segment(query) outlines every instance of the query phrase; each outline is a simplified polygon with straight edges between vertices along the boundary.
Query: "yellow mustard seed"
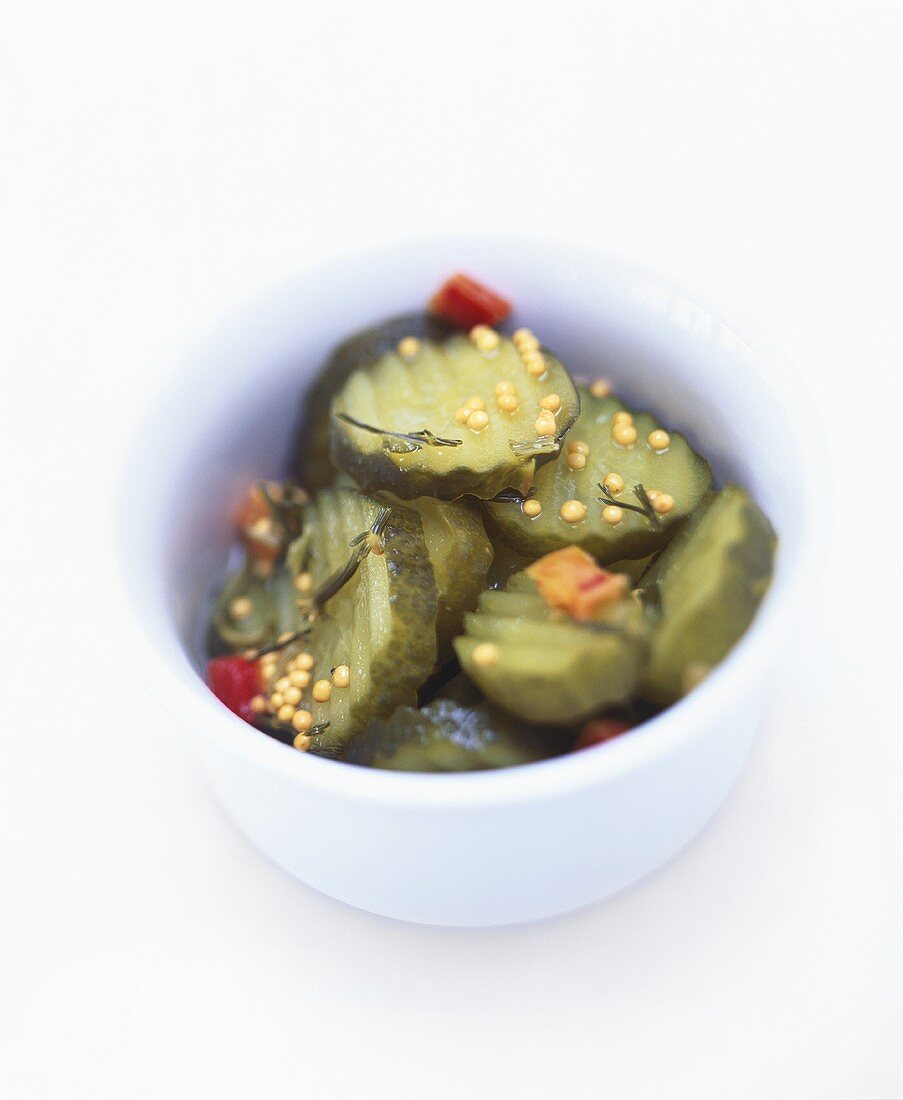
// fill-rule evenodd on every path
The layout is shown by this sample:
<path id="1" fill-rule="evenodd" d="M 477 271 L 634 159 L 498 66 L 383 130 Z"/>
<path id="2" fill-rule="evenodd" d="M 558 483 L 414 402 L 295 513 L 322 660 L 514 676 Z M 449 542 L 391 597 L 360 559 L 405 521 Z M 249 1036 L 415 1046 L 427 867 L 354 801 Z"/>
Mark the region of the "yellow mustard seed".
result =
<path id="1" fill-rule="evenodd" d="M 254 608 L 253 602 L 247 597 L 237 597 L 230 602 L 229 607 L 229 611 L 230 615 L 233 620 L 240 620 L 248 618 L 253 612 Z"/>
<path id="2" fill-rule="evenodd" d="M 472 657 L 475 664 L 481 667 L 486 667 L 496 662 L 498 658 L 498 649 L 492 642 L 480 642 L 475 647 L 472 654 Z"/>
<path id="3" fill-rule="evenodd" d="M 670 438 L 667 432 L 661 429 L 656 429 L 649 433 L 647 440 L 649 446 L 654 450 L 660 452 L 666 450 L 670 445 Z"/>
<path id="4" fill-rule="evenodd" d="M 510 413 L 516 411 L 519 405 L 517 397 L 511 393 L 504 393 L 498 396 L 497 401 L 498 408 L 503 412 Z"/>
<path id="5" fill-rule="evenodd" d="M 297 668 L 293 668 L 289 674 L 290 686 L 304 690 L 309 686 L 311 678 L 310 673 L 306 671 Z"/>
<path id="6" fill-rule="evenodd" d="M 260 694 L 253 697 L 251 701 L 251 709 L 253 713 L 258 714 L 265 713 L 267 706 L 266 698 Z"/>
<path id="7" fill-rule="evenodd" d="M 542 398 L 539 403 L 540 407 L 545 410 L 549 411 L 553 413 L 558 411 L 561 406 L 561 398 L 556 394 L 552 393 Z"/>
<path id="8" fill-rule="evenodd" d="M 542 511 L 542 504 L 537 500 L 532 498 L 524 501 L 522 505 L 523 514 L 530 518 L 534 518 L 540 515 Z"/>
<path id="9" fill-rule="evenodd" d="M 463 405 L 456 410 L 455 417 L 455 421 L 459 424 L 465 424 L 471 411 Z"/>
<path id="10" fill-rule="evenodd" d="M 314 683 L 312 690 L 312 697 L 317 702 L 324 703 L 330 700 L 332 691 L 332 687 L 329 681 L 324 679 L 320 679 Z"/>
<path id="11" fill-rule="evenodd" d="M 540 351 L 529 351 L 522 356 L 523 363 L 529 373 L 533 376 L 538 378 L 543 376 L 546 371 L 546 363 L 544 357 Z"/>
<path id="12" fill-rule="evenodd" d="M 278 721 L 287 723 L 292 721 L 296 709 L 291 705 L 286 703 L 279 707 L 277 713 Z"/>
<path id="13" fill-rule="evenodd" d="M 637 432 L 635 428 L 632 424 L 624 423 L 618 423 L 613 426 L 612 431 L 612 436 L 615 442 L 622 446 L 631 446 L 636 442 L 637 436 Z"/>
<path id="14" fill-rule="evenodd" d="M 631 413 L 625 410 L 615 412 L 611 419 L 612 426 L 623 423 L 628 424 L 633 424 L 633 417 Z"/>
<path id="15" fill-rule="evenodd" d="M 479 396 L 474 396 L 466 400 L 463 407 L 470 411 L 485 410 L 486 406 L 485 400 Z"/>
<path id="16" fill-rule="evenodd" d="M 671 495 L 664 493 L 659 493 L 652 502 L 656 513 L 662 515 L 666 514 L 672 510 L 674 506 L 674 500 Z"/>
<path id="17" fill-rule="evenodd" d="M 564 502 L 561 506 L 559 512 L 560 517 L 567 523 L 575 524 L 584 521 L 586 514 L 586 508 L 583 503 L 575 499 L 571 499 Z"/>
<path id="18" fill-rule="evenodd" d="M 303 595 L 309 594 L 313 588 L 313 579 L 311 573 L 305 571 L 299 573 L 296 577 L 294 582 L 296 590 Z"/>
<path id="19" fill-rule="evenodd" d="M 567 463 L 570 469 L 577 471 L 584 469 L 586 465 L 586 456 L 579 452 L 572 452 L 567 455 Z"/>
<path id="20" fill-rule="evenodd" d="M 500 343 L 500 338 L 497 332 L 487 325 L 478 325 L 470 330 L 470 338 L 472 342 L 479 351 L 486 353 L 494 351 L 497 349 Z"/>
<path id="21" fill-rule="evenodd" d="M 301 690 L 295 686 L 290 686 L 283 692 L 283 696 L 286 703 L 292 706 L 296 706 L 301 702 L 302 696 Z"/>
<path id="22" fill-rule="evenodd" d="M 537 418 L 534 423 L 534 429 L 537 435 L 542 436 L 550 436 L 554 434 L 556 429 L 555 419 L 545 412 Z"/>
<path id="23" fill-rule="evenodd" d="M 331 679 L 334 686 L 343 689 L 348 687 L 350 683 L 350 670 L 349 666 L 343 664 L 336 666 L 332 673 Z"/>
<path id="24" fill-rule="evenodd" d="M 470 412 L 466 421 L 466 426 L 471 430 L 477 432 L 482 432 L 489 424 L 489 417 L 487 413 L 480 409 Z"/>
<path id="25" fill-rule="evenodd" d="M 567 451 L 569 454 L 578 453 L 588 457 L 590 450 L 588 444 L 580 440 L 570 440 L 567 445 Z"/>
<path id="26" fill-rule="evenodd" d="M 305 709 L 298 709 L 291 718 L 293 728 L 300 733 L 304 733 L 311 728 L 312 722 L 312 716 L 311 712 Z"/>
<path id="27" fill-rule="evenodd" d="M 314 657 L 308 652 L 302 652 L 295 657 L 294 662 L 295 666 L 300 670 L 309 671 L 314 668 Z"/>
<path id="28" fill-rule="evenodd" d="M 406 336 L 400 340 L 397 346 L 398 355 L 407 360 L 412 360 L 418 355 L 421 346 L 419 341 L 416 337 L 410 336 Z"/>
<path id="29" fill-rule="evenodd" d="M 618 525 L 623 520 L 623 509 L 614 505 L 609 505 L 602 509 L 602 517 L 604 522 L 612 526 Z"/>
<path id="30" fill-rule="evenodd" d="M 605 476 L 603 480 L 603 485 L 614 495 L 620 494 L 624 487 L 624 483 L 622 477 L 616 473 L 612 472 Z"/>
<path id="31" fill-rule="evenodd" d="M 250 532 L 256 536 L 266 537 L 274 535 L 275 531 L 272 520 L 268 515 L 257 519 L 250 525 Z"/>
<path id="32" fill-rule="evenodd" d="M 592 396 L 598 398 L 604 398 L 610 395 L 611 391 L 611 387 L 607 380 L 603 379 L 597 379 L 591 383 L 589 389 Z"/>
<path id="33" fill-rule="evenodd" d="M 300 751 L 307 751 L 310 747 L 312 740 L 305 732 L 298 732 L 293 740 L 293 744 L 294 748 Z M 300 714 L 304 712 L 296 712 Z"/>

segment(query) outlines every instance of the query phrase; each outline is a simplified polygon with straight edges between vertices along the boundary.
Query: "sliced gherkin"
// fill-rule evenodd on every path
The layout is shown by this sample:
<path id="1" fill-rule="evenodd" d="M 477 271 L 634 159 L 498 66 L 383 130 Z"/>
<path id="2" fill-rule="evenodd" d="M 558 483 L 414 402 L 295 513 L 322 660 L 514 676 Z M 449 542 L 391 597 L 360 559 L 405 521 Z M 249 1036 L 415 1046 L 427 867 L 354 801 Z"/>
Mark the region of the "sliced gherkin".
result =
<path id="1" fill-rule="evenodd" d="M 298 706 L 311 712 L 314 727 L 328 726 L 315 740 L 314 750 L 340 756 L 350 738 L 375 718 L 386 717 L 398 706 L 415 702 L 417 687 L 427 678 L 436 660 L 435 622 L 437 613 L 436 587 L 420 517 L 411 507 L 393 506 L 381 534 L 384 552 L 367 554 L 354 574 L 324 606 L 303 646 L 314 658 L 311 682 Z M 371 527 L 380 510 L 380 503 L 351 489 L 318 492 L 306 510 L 305 527 L 309 532 L 309 565 L 316 590 L 347 564 L 352 542 Z M 345 664 L 351 672 L 348 687 L 333 687 L 328 701 L 315 702 L 312 689 L 317 680 L 330 680 L 332 669 Z"/>
<path id="2" fill-rule="evenodd" d="M 720 662 L 749 627 L 772 577 L 776 535 L 767 518 L 741 487 L 730 484 L 719 492 L 711 494 L 639 582 L 654 625 L 650 645 L 650 658 L 642 683 L 643 694 L 655 703 L 668 704 L 683 696 Z"/>
<path id="3" fill-rule="evenodd" d="M 492 563 L 487 574 L 487 587 L 491 589 L 505 588 L 510 578 L 516 573 L 521 572 L 535 560 L 533 555 L 525 556 L 513 550 L 497 538 L 492 541 L 494 554 Z"/>
<path id="4" fill-rule="evenodd" d="M 358 332 L 339 345 L 304 396 L 302 411 L 293 447 L 292 465 L 299 483 L 310 489 L 326 488 L 332 484 L 336 471 L 329 454 L 329 408 L 333 397 L 356 370 L 369 367 L 407 336 L 428 340 L 442 340 L 455 331 L 448 323 L 423 311 L 398 316 Z"/>
<path id="5" fill-rule="evenodd" d="M 465 705 L 451 698 L 441 697 L 421 709 L 401 707 L 387 719 L 373 721 L 365 732 L 350 743 L 346 759 L 350 762 L 388 770 L 427 772 L 459 772 L 491 769 L 529 763 L 550 757 L 566 750 L 573 738 L 560 731 L 527 726 L 482 702 L 475 705 Z"/>
<path id="6" fill-rule="evenodd" d="M 393 348 L 352 374 L 332 402 L 330 423 L 331 453 L 334 462 L 367 491 L 386 490 L 406 499 L 427 495 L 451 500 L 466 494 L 486 499 L 505 491 L 526 492 L 539 465 L 557 454 L 562 438 L 579 413 L 577 393 L 563 365 L 547 350 L 520 351 L 510 339 L 492 336 L 489 351 L 466 335 L 457 334 L 443 341 L 421 340 L 411 355 Z M 539 402 L 551 400 L 555 410 L 542 408 Z M 532 375 L 539 355 L 541 376 Z"/>
<path id="7" fill-rule="evenodd" d="M 617 441 L 613 416 L 629 411 L 614 397 L 599 398 L 580 387 L 581 412 L 558 457 L 536 473 L 533 497 L 543 508 L 538 516 L 527 515 L 518 503 L 485 502 L 490 533 L 523 555 L 535 557 L 570 544 L 579 545 L 606 566 L 620 559 L 640 559 L 663 547 L 679 523 L 691 513 L 712 485 L 712 474 L 707 462 L 693 450 L 680 433 L 667 431 L 667 447 L 656 450 L 649 442 L 650 433 L 661 428 L 659 422 L 647 413 L 630 413 L 637 440 L 627 445 Z M 642 508 L 643 502 L 633 489 L 637 485 L 673 498 L 671 510 L 653 519 L 631 508 Z M 567 522 L 560 514 L 563 503 L 575 500 L 586 506 L 586 516 L 580 523 Z M 618 476 L 624 486 L 607 502 L 600 485 L 610 473 Z M 603 509 L 610 503 L 623 506 L 620 521 L 614 524 L 603 519 Z M 584 443 L 583 467 L 580 458 L 570 459 L 572 449 Z"/>
<path id="8" fill-rule="evenodd" d="M 493 560 L 493 548 L 486 534 L 480 510 L 474 503 L 465 501 L 447 502 L 428 497 L 421 497 L 407 504 L 420 514 L 429 558 L 434 574 L 437 592 L 437 612 L 435 627 L 439 662 L 444 662 L 453 656 L 451 645 L 453 637 L 460 632 L 464 613 L 475 608 L 480 592 L 486 587 L 487 572 Z"/>
<path id="9" fill-rule="evenodd" d="M 270 582 L 245 563 L 240 569 L 228 577 L 216 600 L 212 617 L 213 631 L 219 643 L 228 650 L 241 650 L 261 646 L 273 641 L 278 631 L 277 623 L 276 603 Z"/>
<path id="10" fill-rule="evenodd" d="M 505 591 L 486 591 L 481 597 L 477 612 L 465 616 L 465 636 L 455 639 L 455 649 L 464 670 L 491 702 L 525 721 L 564 727 L 629 698 L 637 684 L 646 659 L 646 624 L 642 607 L 631 596 L 602 606 L 590 622 L 578 622 L 548 606 L 539 595 L 531 578 L 517 573 Z"/>

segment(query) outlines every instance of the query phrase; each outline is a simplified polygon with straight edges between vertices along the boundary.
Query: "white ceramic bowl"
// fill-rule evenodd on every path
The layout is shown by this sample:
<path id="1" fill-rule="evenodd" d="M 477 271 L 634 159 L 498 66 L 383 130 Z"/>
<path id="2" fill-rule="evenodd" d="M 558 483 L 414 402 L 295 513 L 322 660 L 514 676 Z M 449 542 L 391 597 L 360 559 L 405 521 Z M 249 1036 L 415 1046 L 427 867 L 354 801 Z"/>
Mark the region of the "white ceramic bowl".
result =
<path id="1" fill-rule="evenodd" d="M 185 730 L 222 807 L 266 855 L 305 883 L 357 907 L 401 919 L 445 925 L 497 925 L 548 917 L 594 902 L 650 873 L 678 852 L 708 821 L 731 788 L 749 749 L 772 676 L 800 606 L 815 535 L 812 498 L 817 479 L 808 402 L 787 362 L 750 322 L 621 257 L 538 241 L 469 238 L 426 241 L 367 252 L 308 271 L 227 323 L 187 364 L 150 418 L 128 461 L 117 519 L 124 583 L 134 617 L 128 643 L 149 684 Z M 214 699 L 199 675 L 196 658 L 201 604 L 213 578 L 222 574 L 232 535 L 230 516 L 250 480 L 282 473 L 301 392 L 332 346 L 351 331 L 419 306 L 445 276 L 461 268 L 510 295 L 519 313 L 575 370 L 611 377 L 619 391 L 686 433 L 710 459 L 719 478 L 734 477 L 752 491 L 780 533 L 774 582 L 753 626 L 727 660 L 689 697 L 631 733 L 595 749 L 524 767 L 464 775 L 415 775 L 364 769 L 303 755 L 249 728 Z"/>

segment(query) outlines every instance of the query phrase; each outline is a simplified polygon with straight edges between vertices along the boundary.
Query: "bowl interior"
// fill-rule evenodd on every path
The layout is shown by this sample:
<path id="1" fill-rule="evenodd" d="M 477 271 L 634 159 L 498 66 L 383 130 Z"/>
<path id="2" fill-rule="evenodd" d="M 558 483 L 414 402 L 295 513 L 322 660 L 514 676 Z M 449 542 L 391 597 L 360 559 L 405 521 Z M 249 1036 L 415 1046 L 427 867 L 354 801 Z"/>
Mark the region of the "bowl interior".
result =
<path id="1" fill-rule="evenodd" d="M 618 257 L 536 242 L 484 240 L 427 241 L 393 247 L 330 263 L 277 289 L 231 320 L 186 362 L 174 386 L 151 416 L 127 471 L 120 528 L 124 532 L 126 584 L 141 600 L 140 617 L 154 647 L 197 693 L 208 693 L 194 671 L 202 608 L 212 582 L 223 575 L 232 540 L 231 517 L 250 480 L 283 475 L 303 390 L 335 344 L 355 329 L 422 305 L 430 292 L 452 271 L 464 269 L 506 293 L 516 304 L 518 321 L 531 325 L 577 374 L 611 379 L 618 394 L 654 412 L 664 424 L 682 430 L 712 463 L 718 480 L 735 479 L 749 488 L 779 531 L 780 549 L 770 601 L 778 600 L 800 570 L 811 488 L 803 429 L 804 401 L 777 353 L 733 316 L 683 292 L 677 285 Z"/>

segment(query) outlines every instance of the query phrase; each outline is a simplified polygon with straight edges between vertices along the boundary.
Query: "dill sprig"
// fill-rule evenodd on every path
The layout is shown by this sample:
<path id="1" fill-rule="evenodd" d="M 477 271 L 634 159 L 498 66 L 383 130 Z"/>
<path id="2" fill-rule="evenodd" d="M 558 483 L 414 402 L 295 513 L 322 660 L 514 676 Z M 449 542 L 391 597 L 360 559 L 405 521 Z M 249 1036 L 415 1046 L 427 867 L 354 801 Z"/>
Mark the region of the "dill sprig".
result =
<path id="1" fill-rule="evenodd" d="M 513 503 L 521 505 L 528 499 L 535 495 L 536 490 L 532 485 L 525 495 L 514 488 L 507 488 L 502 490 L 487 502 L 489 503 Z"/>
<path id="2" fill-rule="evenodd" d="M 281 651 L 287 647 L 301 640 L 309 634 L 311 629 L 311 624 L 307 623 L 297 630 L 289 634 L 281 636 L 281 640 L 278 639 L 274 642 L 255 650 L 248 659 L 254 661 L 267 654 Z"/>
<path id="3" fill-rule="evenodd" d="M 536 437 L 538 438 L 523 441 L 509 440 L 509 446 L 516 457 L 526 457 L 530 455 L 549 454 L 557 453 L 561 446 L 556 440 L 545 437 Z"/>
<path id="4" fill-rule="evenodd" d="M 407 433 L 398 432 L 385 429 L 360 421 L 343 412 L 337 412 L 336 417 L 362 430 L 379 435 L 388 440 L 399 440 L 404 446 L 404 450 L 409 451 L 421 450 L 423 446 L 442 447 L 456 447 L 462 445 L 463 440 L 454 438 L 447 438 L 435 435 L 428 429 Z"/>
<path id="5" fill-rule="evenodd" d="M 354 550 L 347 562 L 324 581 L 314 594 L 312 600 L 313 608 L 318 612 L 353 577 L 362 563 L 380 539 L 393 509 L 384 506 L 380 508 L 370 528 L 354 537 L 349 544 Z"/>
<path id="6" fill-rule="evenodd" d="M 600 481 L 599 487 L 603 495 L 598 498 L 601 503 L 632 511 L 644 516 L 656 530 L 660 525 L 660 520 L 645 489 L 642 484 L 635 485 L 633 491 L 640 502 L 639 506 L 628 503 L 614 496 L 604 483 Z"/>

